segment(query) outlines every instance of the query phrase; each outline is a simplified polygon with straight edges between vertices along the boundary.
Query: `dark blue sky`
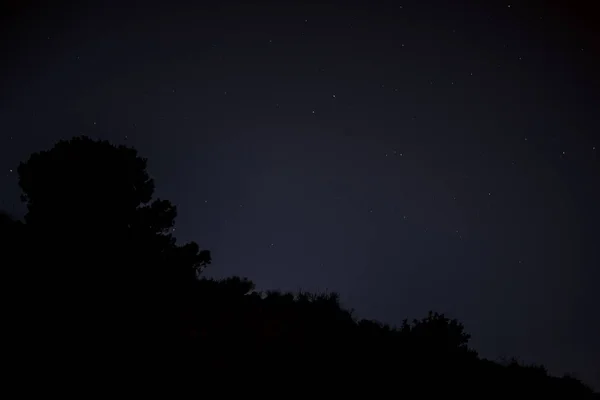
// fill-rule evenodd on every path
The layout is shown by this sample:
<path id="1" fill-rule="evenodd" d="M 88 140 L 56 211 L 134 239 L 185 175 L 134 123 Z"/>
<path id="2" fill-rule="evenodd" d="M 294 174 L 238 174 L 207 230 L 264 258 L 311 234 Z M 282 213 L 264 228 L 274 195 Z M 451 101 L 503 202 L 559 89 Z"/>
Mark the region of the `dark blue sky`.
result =
<path id="1" fill-rule="evenodd" d="M 473 346 L 488 358 L 515 356 L 526 362 L 544 363 L 553 373 L 571 372 L 600 390 L 600 342 L 598 227 L 600 211 L 598 37 L 589 9 L 565 2 L 439 1 L 384 2 L 215 2 L 212 6 L 192 7 L 186 2 L 78 2 L 70 7 L 52 9 L 15 4 L 3 13 L 0 114 L 0 199 L 5 210 L 22 216 L 15 167 L 32 152 L 48 148 L 59 139 L 81 134 L 135 146 L 147 158 L 160 195 L 178 204 L 177 238 L 195 241 L 213 252 L 214 263 L 208 272 L 218 277 L 237 274 L 250 277 L 262 289 L 338 290 L 345 305 L 356 310 L 357 315 L 396 324 L 434 309 L 460 319 L 471 333 Z"/>

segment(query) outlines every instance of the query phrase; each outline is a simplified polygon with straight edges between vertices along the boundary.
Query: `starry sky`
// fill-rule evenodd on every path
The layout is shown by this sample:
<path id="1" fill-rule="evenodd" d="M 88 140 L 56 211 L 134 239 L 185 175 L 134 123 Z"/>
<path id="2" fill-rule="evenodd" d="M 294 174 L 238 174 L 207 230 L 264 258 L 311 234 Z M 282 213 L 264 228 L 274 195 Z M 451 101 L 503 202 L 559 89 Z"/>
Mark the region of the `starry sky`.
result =
<path id="1" fill-rule="evenodd" d="M 398 325 L 404 318 L 421 318 L 430 308 L 463 321 L 481 355 L 494 359 L 515 356 L 525 362 L 543 363 L 555 374 L 569 372 L 600 390 L 600 315 L 598 233 L 600 214 L 599 32 L 592 19 L 592 10 L 576 2 L 470 0 L 215 2 L 169 2 L 79 2 L 50 8 L 34 2 L 13 2 L 3 10 L 0 75 L 0 208 L 21 217 L 25 211 L 18 198 L 16 166 L 32 152 L 50 148 L 57 140 L 81 134 L 135 147 L 146 157 L 160 197 L 170 199 L 180 210 L 175 233 L 180 241 L 193 240 L 213 252 L 212 276 L 245 275 L 257 283 L 258 289 L 339 291 L 344 305 L 354 309 L 357 315 Z"/>

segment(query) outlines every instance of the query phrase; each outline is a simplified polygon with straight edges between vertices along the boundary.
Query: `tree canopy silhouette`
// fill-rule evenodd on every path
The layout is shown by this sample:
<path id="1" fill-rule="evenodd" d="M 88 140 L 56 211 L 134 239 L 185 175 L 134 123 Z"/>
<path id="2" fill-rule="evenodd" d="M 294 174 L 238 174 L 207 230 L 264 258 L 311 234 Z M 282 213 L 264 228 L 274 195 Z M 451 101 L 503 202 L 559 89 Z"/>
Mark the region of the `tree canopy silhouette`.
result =
<path id="1" fill-rule="evenodd" d="M 54 268 L 70 267 L 83 272 L 84 276 L 93 275 L 94 279 L 123 279 L 130 274 L 137 279 L 153 274 L 153 268 L 169 263 L 174 268 L 186 268 L 191 275 L 210 263 L 210 252 L 201 250 L 194 242 L 184 246 L 177 246 L 171 232 L 177 213 L 176 207 L 167 200 L 152 199 L 155 184 L 146 171 L 147 160 L 138 156 L 136 150 L 123 146 L 115 146 L 106 141 L 96 141 L 84 136 L 58 142 L 51 150 L 32 154 L 28 161 L 20 164 L 18 171 L 22 197 L 27 205 L 26 223 L 29 228 L 45 246 L 51 257 L 60 254 L 62 263 Z M 99 268 L 87 275 L 94 267 Z M 70 274 L 77 272 L 69 269 Z"/>
<path id="2" fill-rule="evenodd" d="M 142 326 L 151 324 L 155 327 L 147 332 L 158 332 L 168 326 L 173 309 L 181 298 L 181 287 L 194 280 L 197 273 L 211 263 L 210 252 L 193 243 L 178 246 L 171 232 L 177 213 L 176 207 L 167 200 L 153 199 L 154 182 L 146 170 L 147 160 L 138 156 L 137 150 L 123 146 L 115 146 L 106 141 L 98 141 L 84 136 L 61 141 L 49 150 L 33 154 L 18 167 L 19 183 L 28 210 L 25 216 L 29 245 L 36 250 L 25 255 L 29 271 L 28 280 L 32 283 L 41 307 L 70 330 L 82 329 L 95 336 L 114 337 L 140 331 Z"/>

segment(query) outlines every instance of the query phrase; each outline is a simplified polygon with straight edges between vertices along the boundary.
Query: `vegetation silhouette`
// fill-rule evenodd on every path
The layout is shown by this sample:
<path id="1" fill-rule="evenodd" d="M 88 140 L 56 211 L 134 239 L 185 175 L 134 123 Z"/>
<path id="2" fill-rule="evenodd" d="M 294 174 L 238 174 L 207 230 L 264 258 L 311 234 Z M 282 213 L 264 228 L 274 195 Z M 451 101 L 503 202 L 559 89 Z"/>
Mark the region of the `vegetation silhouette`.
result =
<path id="1" fill-rule="evenodd" d="M 371 320 L 354 318 L 353 312 L 342 307 L 337 294 L 287 293 L 276 291 L 259 292 L 252 281 L 238 277 L 216 280 L 199 276 L 211 262 L 211 254 L 194 243 L 179 245 L 171 233 L 178 210 L 167 200 L 153 199 L 154 183 L 146 171 L 147 163 L 134 149 L 84 137 L 58 142 L 52 149 L 35 153 L 18 167 L 20 186 L 28 209 L 23 222 L 0 212 L 0 233 L 6 290 L 20 306 L 12 308 L 14 341 L 21 343 L 38 359 L 70 361 L 72 366 L 96 365 L 81 374 L 101 374 L 109 370 L 169 370 L 205 382 L 212 376 L 232 382 L 238 377 L 254 375 L 295 388 L 327 388 L 350 394 L 362 387 L 372 395 L 374 388 L 403 395 L 440 394 L 557 396 L 563 398 L 600 398 L 592 390 L 574 377 L 550 377 L 543 367 L 522 365 L 516 362 L 500 363 L 482 359 L 469 345 L 470 338 L 461 322 L 431 311 L 425 318 L 394 327 Z"/>

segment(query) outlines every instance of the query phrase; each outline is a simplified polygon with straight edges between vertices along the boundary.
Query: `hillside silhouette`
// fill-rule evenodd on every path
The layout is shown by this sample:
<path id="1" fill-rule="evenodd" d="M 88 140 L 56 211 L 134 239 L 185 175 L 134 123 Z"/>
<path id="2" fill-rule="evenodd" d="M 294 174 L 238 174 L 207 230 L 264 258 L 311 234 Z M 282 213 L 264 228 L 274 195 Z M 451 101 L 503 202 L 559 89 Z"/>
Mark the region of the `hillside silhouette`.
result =
<path id="1" fill-rule="evenodd" d="M 481 358 L 469 345 L 470 337 L 461 323 L 436 312 L 395 327 L 371 320 L 359 319 L 342 307 L 337 294 L 285 293 L 278 291 L 257 291 L 252 281 L 238 276 L 220 280 L 202 278 L 202 273 L 211 263 L 211 253 L 195 243 L 178 244 L 172 232 L 178 209 L 167 200 L 154 198 L 154 182 L 146 170 L 147 162 L 135 149 L 77 136 L 69 141 L 60 141 L 50 150 L 34 153 L 18 167 L 19 183 L 27 210 L 23 222 L 0 212 L 0 236 L 5 277 L 3 288 L 8 297 L 9 343 L 22 350 L 12 358 L 14 368 L 34 361 L 44 366 L 46 377 L 66 370 L 82 378 L 117 372 L 154 371 L 143 378 L 168 373 L 185 375 L 190 382 L 206 383 L 210 376 L 226 383 L 240 382 L 241 377 L 255 376 L 272 389 L 278 385 L 297 391 L 327 388 L 338 394 L 355 394 L 358 389 L 410 396 L 432 393 L 454 395 L 549 396 L 560 398 L 600 398 L 588 386 L 573 377 L 551 377 L 542 366 L 526 366 L 516 362 L 500 363 Z"/>

